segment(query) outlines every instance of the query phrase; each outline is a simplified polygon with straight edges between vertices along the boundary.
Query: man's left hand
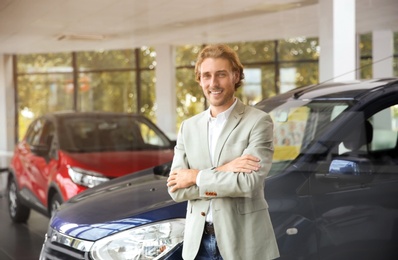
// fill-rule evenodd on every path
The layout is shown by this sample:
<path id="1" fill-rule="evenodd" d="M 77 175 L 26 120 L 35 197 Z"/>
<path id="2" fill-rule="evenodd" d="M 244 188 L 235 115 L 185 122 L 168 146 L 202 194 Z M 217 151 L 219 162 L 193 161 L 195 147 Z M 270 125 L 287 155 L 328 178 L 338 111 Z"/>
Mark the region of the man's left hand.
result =
<path id="1" fill-rule="evenodd" d="M 170 174 L 167 180 L 167 185 L 168 187 L 172 187 L 169 191 L 174 192 L 179 189 L 186 188 L 187 188 L 196 184 L 196 178 L 199 172 L 199 170 L 193 169 L 177 169 L 170 173 Z"/>

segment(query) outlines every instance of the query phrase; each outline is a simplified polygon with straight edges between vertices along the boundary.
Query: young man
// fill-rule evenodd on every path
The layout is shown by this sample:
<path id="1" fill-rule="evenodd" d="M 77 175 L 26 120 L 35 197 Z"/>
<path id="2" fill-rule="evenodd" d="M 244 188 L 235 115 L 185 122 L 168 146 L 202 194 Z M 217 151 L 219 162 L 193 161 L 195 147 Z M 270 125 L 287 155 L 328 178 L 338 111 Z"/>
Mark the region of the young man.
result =
<path id="1" fill-rule="evenodd" d="M 198 56 L 195 71 L 196 77 L 210 105 L 209 109 L 183 122 L 179 132 L 171 171 L 167 183 L 170 196 L 176 201 L 188 201 L 184 239 L 183 259 L 265 260 L 280 257 L 264 194 L 264 181 L 271 167 L 273 152 L 273 124 L 269 114 L 245 105 L 235 97 L 235 90 L 241 86 L 244 78 L 243 67 L 236 53 L 226 45 L 211 45 L 204 48 Z"/>

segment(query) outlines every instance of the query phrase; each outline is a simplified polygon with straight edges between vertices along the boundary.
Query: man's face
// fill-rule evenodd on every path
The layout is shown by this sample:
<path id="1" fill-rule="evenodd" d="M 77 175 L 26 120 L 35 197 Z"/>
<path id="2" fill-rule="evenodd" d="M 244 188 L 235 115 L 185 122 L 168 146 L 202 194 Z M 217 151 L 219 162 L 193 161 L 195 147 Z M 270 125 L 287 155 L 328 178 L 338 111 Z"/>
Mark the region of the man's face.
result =
<path id="1" fill-rule="evenodd" d="M 212 113 L 214 112 L 217 114 L 226 110 L 232 105 L 234 101 L 235 85 L 238 80 L 238 74 L 232 71 L 231 65 L 228 60 L 220 58 L 206 58 L 200 66 L 200 85 L 204 93 L 210 104 L 212 109 Z"/>

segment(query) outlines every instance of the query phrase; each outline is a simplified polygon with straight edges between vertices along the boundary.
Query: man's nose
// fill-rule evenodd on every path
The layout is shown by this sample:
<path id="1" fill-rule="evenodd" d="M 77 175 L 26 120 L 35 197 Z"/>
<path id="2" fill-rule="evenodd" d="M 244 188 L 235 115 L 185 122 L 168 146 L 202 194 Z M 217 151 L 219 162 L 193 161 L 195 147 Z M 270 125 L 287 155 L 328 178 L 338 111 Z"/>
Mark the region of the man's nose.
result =
<path id="1" fill-rule="evenodd" d="M 216 86 L 218 86 L 218 80 L 216 76 L 212 76 L 210 80 L 210 85 L 211 87 Z"/>

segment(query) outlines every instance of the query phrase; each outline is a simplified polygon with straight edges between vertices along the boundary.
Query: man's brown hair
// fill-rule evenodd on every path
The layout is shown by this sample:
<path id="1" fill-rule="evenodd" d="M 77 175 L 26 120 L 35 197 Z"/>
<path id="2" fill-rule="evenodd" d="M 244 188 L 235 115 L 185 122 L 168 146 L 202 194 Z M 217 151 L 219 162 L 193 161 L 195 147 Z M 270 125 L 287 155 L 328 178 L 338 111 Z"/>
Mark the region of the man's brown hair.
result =
<path id="1" fill-rule="evenodd" d="M 197 82 L 200 82 L 200 67 L 203 61 L 207 58 L 220 58 L 228 60 L 230 62 L 233 72 L 238 72 L 239 76 L 239 81 L 235 85 L 235 90 L 242 85 L 242 80 L 244 79 L 243 66 L 240 61 L 238 56 L 234 50 L 227 45 L 223 44 L 216 44 L 212 45 L 207 45 L 198 55 L 197 61 L 195 67 L 195 78 Z"/>

